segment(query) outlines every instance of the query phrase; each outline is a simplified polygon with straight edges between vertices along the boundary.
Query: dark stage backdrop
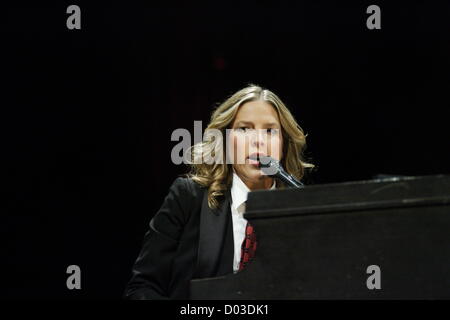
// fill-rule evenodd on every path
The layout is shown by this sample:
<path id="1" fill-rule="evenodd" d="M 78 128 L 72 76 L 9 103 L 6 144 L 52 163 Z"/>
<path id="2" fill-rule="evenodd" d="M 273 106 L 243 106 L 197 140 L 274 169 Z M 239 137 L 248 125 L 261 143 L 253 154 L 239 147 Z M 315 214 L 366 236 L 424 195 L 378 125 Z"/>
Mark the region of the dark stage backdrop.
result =
<path id="1" fill-rule="evenodd" d="M 7 195 L 1 203 L 2 273 L 0 296 L 4 298 L 121 298 L 150 219 L 160 206 L 173 180 L 188 168 L 171 164 L 170 151 L 176 143 L 170 140 L 172 130 L 184 127 L 193 132 L 194 120 L 201 120 L 206 124 L 215 105 L 248 83 L 255 83 L 271 89 L 287 104 L 308 136 L 307 156 L 318 168 L 306 181 L 311 184 L 369 179 L 378 174 L 424 175 L 450 172 L 448 108 L 450 88 L 450 3 L 418 1 L 369 1 L 351 2 L 313 0 L 286 4 L 260 1 L 234 4 L 222 1 L 205 6 L 189 4 L 174 7 L 128 2 L 72 2 L 2 4 L 1 27 L 1 158 L 2 195 Z M 81 267 L 82 290 L 66 289 L 66 267 L 73 264 Z M 75 3 L 81 8 L 81 31 L 66 28 L 67 7 Z M 381 9 L 381 30 L 370 30 L 366 27 L 367 7 L 376 3 Z"/>

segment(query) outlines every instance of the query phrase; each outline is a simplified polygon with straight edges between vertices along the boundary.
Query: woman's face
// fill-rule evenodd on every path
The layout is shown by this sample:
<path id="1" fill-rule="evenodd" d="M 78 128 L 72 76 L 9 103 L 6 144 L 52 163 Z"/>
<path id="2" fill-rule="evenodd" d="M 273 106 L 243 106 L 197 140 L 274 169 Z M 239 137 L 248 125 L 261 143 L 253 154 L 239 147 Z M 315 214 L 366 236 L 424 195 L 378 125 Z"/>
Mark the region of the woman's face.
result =
<path id="1" fill-rule="evenodd" d="M 269 181 L 271 186 L 272 179 L 266 175 L 263 174 L 258 165 L 257 161 L 248 158 L 252 155 L 266 155 L 281 161 L 283 141 L 281 131 L 281 127 L 277 111 L 271 104 L 265 101 L 257 100 L 248 102 L 240 106 L 231 128 L 230 135 L 230 145 L 234 154 L 233 166 L 236 172 L 247 186 L 251 185 L 257 187 Z"/>

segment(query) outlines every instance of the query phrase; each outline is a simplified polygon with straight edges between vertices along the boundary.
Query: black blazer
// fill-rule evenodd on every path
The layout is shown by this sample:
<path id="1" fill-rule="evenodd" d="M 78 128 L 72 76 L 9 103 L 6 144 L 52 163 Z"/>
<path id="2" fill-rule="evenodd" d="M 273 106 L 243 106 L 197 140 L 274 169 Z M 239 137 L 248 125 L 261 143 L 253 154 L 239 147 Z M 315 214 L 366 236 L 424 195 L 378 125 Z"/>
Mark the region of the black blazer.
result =
<path id="1" fill-rule="evenodd" d="M 189 285 L 191 279 L 219 276 L 233 272 L 234 242 L 230 204 L 231 200 L 230 190 L 222 197 L 219 208 L 214 210 L 210 209 L 207 203 L 207 189 L 201 186 L 189 178 L 177 178 L 173 183 L 160 209 L 151 220 L 149 230 L 145 236 L 142 249 L 132 269 L 132 276 L 125 290 L 124 297 L 128 299 L 189 299 Z"/>

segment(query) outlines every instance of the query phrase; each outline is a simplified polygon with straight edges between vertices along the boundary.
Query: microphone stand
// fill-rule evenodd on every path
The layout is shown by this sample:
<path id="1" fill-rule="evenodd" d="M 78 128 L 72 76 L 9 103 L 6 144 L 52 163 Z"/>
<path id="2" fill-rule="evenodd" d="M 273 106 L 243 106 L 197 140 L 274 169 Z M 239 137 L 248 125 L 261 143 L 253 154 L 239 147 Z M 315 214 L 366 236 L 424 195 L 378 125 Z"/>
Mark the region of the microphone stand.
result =
<path id="1" fill-rule="evenodd" d="M 294 188 L 303 188 L 304 184 L 298 180 L 293 176 L 285 171 L 284 169 L 278 161 L 270 157 L 266 156 L 262 156 L 258 159 L 254 159 L 259 161 L 261 169 L 265 174 L 269 175 L 274 176 L 279 179 L 287 185 Z"/>

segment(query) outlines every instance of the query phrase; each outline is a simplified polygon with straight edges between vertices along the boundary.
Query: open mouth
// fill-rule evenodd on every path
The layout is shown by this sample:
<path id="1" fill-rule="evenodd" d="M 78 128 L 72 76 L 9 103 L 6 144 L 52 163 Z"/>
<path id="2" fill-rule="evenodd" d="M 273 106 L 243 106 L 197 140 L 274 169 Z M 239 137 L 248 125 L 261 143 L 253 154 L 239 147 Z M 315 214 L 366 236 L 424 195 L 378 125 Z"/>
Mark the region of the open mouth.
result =
<path id="1" fill-rule="evenodd" d="M 260 161 L 262 156 L 263 158 L 265 155 L 266 154 L 254 153 L 247 157 L 249 164 L 260 167 L 261 163 Z"/>
<path id="2" fill-rule="evenodd" d="M 249 157 L 248 162 L 248 163 L 252 165 L 257 166 L 258 166 L 259 168 L 260 164 L 259 160 L 250 159 Z"/>

